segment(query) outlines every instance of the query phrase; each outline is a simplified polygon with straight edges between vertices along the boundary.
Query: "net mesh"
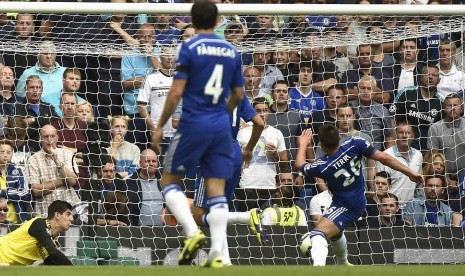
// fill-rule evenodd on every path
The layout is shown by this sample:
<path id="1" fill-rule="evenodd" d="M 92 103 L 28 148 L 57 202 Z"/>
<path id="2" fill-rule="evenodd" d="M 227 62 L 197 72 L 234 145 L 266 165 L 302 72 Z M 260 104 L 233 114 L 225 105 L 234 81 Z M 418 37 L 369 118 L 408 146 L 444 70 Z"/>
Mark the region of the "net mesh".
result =
<path id="1" fill-rule="evenodd" d="M 15 85 L 8 88 L 18 97 L 14 100 L 4 91 L 2 100 L 3 136 L 14 143 L 13 164 L 22 170 L 23 180 L 10 185 L 8 174 L 0 195 L 8 200 L 0 202 L 0 223 L 10 222 L 9 226 L 1 227 L 2 235 L 33 213 L 45 215 L 47 201 L 61 198 L 74 204 L 75 225 L 60 240 L 61 249 L 79 265 L 129 265 L 176 264 L 181 240 L 181 230 L 163 207 L 163 200 L 157 187 L 147 190 L 129 191 L 128 180 L 113 180 L 116 171 L 124 178 L 131 175 L 143 164 L 139 162 L 140 151 L 151 146 L 146 123 L 141 117 L 138 103 L 158 104 L 148 99 L 137 99 L 145 84 L 150 86 L 149 96 L 168 91 L 169 83 L 158 79 L 151 83 L 147 77 L 161 67 L 171 65 L 163 57 L 170 56 L 188 32 L 189 17 L 176 15 L 38 15 L 2 14 L 0 50 L 5 66 L 10 67 L 15 75 Z M 356 87 L 360 90 L 360 83 L 348 77 L 349 71 L 360 66 L 360 45 L 383 45 L 381 69 L 393 72 L 379 77 L 373 73 L 378 86 L 406 75 L 394 75 L 394 66 L 400 65 L 401 51 L 399 41 L 417 38 L 418 64 L 440 63 L 439 39 L 449 39 L 458 48 L 462 45 L 463 17 L 381 17 L 281 16 L 250 16 L 221 17 L 216 32 L 236 46 L 242 57 L 244 68 L 250 65 L 258 66 L 260 75 L 265 65 L 275 75 L 245 76 L 251 80 L 248 95 L 252 100 L 257 94 L 272 98 L 273 82 L 279 79 L 287 81 L 292 112 L 284 113 L 282 118 L 273 117 L 275 127 L 283 133 L 283 146 L 288 157 L 283 167 L 272 161 L 266 163 L 274 173 L 256 178 L 271 180 L 271 187 L 244 189 L 244 184 L 237 188 L 232 210 L 245 211 L 258 204 L 263 208 L 273 205 L 276 172 L 290 170 L 295 157 L 297 136 L 302 128 L 315 128 L 317 121 L 311 116 L 315 111 L 292 106 L 292 88 L 297 94 L 305 86 L 302 74 L 305 63 L 325 60 L 323 70 L 318 72 L 313 68 L 313 81 L 333 81 L 349 91 L 348 103 L 353 105 L 359 120 L 355 127 L 383 150 L 393 146 L 397 139 L 391 119 L 397 119 L 396 102 L 402 93 L 393 83 L 388 100 L 376 98 L 382 115 L 374 112 L 364 115 L 358 103 L 360 94 L 350 91 Z M 444 204 L 453 208 L 436 216 L 428 209 L 421 213 L 404 205 L 414 197 L 402 198 L 395 227 L 379 227 L 390 214 L 384 216 L 367 214 L 347 230 L 349 261 L 358 264 L 421 263 L 463 263 L 463 231 L 451 225 L 461 225 L 463 183 L 461 173 L 464 138 L 456 135 L 453 142 L 443 140 L 441 130 L 435 134 L 437 150 L 446 154 L 435 161 L 445 163 L 443 171 L 432 166 L 426 174 L 444 174 L 450 186 L 437 195 Z M 233 264 L 310 264 L 310 259 L 299 253 L 297 247 L 300 237 L 308 228 L 294 226 L 269 228 L 272 244 L 262 248 L 245 225 L 235 225 L 228 228 L 229 247 Z M 68 169 L 74 168 L 78 181 L 61 175 L 56 164 L 37 155 L 40 149 L 39 130 L 43 125 L 60 120 L 60 115 L 70 113 L 64 97 L 60 100 L 62 90 L 74 88 L 78 97 L 75 113 L 84 122 L 88 113 L 94 115 L 92 127 L 85 124 L 76 125 L 78 131 L 59 131 L 58 144 L 78 150 L 63 149 L 60 157 Z M 304 212 L 305 225 L 311 226 L 328 205 L 329 195 L 322 194 L 324 182 L 308 178 L 300 179 L 292 169 L 291 182 L 300 183 L 295 202 Z M 453 57 L 458 73 L 439 72 L 444 90 L 439 104 L 443 105 L 444 96 L 462 91 L 465 81 L 461 47 Z M 20 100 L 33 88 L 24 86 L 29 75 L 39 75 L 43 83 L 42 100 L 51 104 L 55 110 L 41 109 L 39 113 Z M 327 113 L 336 110 L 328 107 L 329 85 L 321 84 L 322 88 L 312 87 Z M 404 196 L 403 188 L 420 200 L 425 196 L 422 187 L 400 187 L 398 191 L 390 190 L 398 197 Z M 405 217 L 414 224 L 434 226 L 442 223 L 444 227 L 419 228 L 405 228 L 398 222 L 409 212 Z M 127 124 L 126 142 L 116 141 L 117 131 L 113 123 Z M 365 176 L 371 181 L 378 170 L 375 163 L 363 163 Z M 431 132 L 417 131 L 429 118 L 415 125 L 414 132 L 418 141 L 427 140 Z M 194 179 L 184 178 L 184 190 L 191 199 L 194 194 Z M 337 47 L 337 59 L 344 59 L 343 64 L 325 56 L 325 49 Z M 1 87 L 8 87 L 8 70 L 2 69 Z M 109 159 L 103 148 L 116 160 L 116 168 L 105 167 Z M 422 162 L 430 161 L 422 156 L 415 160 L 416 169 L 421 172 Z M 50 196 L 43 183 L 57 180 Z M 74 71 L 68 72 L 72 79 L 66 82 L 65 68 L 76 68 L 79 74 Z M 371 200 L 370 211 L 381 212 L 376 201 Z M 438 108 L 429 123 L 438 121 L 442 106 Z M 427 154 L 427 149 L 420 142 L 414 145 L 423 154 Z M 258 64 L 257 53 L 266 53 L 264 63 Z M 162 153 L 159 157 L 160 167 L 155 174 L 158 179 L 164 157 Z M 378 186 L 367 182 L 367 195 Z M 391 182 L 406 181 L 406 177 L 396 175 Z M 139 226 L 150 219 L 158 226 Z M 65 129 L 70 126 L 54 122 L 54 127 Z M 207 252 L 202 250 L 196 263 L 205 258 Z M 92 159 L 90 166 L 81 165 L 85 158 Z M 323 117 L 322 123 L 334 123 L 334 119 Z M 279 52 L 285 52 L 288 58 L 282 61 L 279 57 Z M 59 66 L 47 63 L 47 58 L 55 59 Z M 79 76 L 82 80 L 79 86 L 71 84 Z M 373 60 L 381 55 L 369 52 L 368 56 Z M 111 115 L 110 126 L 101 121 Z M 423 85 L 412 78 L 407 84 Z M 175 128 L 173 119 L 167 134 Z M 158 111 L 152 107 L 147 106 L 149 113 Z M 430 105 L 423 114 L 437 107 Z M 328 262 L 336 262 L 331 253 Z M 17 211 L 27 207 L 31 212 Z M 418 104 L 418 98 L 408 104 Z M 94 160 L 88 153 L 94 153 Z"/>

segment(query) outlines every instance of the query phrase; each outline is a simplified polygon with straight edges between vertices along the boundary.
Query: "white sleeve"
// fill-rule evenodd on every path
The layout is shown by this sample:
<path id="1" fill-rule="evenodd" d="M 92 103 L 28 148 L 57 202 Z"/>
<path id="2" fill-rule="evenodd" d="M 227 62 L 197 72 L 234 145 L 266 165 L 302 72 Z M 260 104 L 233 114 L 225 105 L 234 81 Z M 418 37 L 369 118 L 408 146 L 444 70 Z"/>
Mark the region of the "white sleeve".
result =
<path id="1" fill-rule="evenodd" d="M 298 221 L 298 226 L 308 226 L 307 220 L 305 214 L 305 212 L 301 209 L 299 207 L 300 216 L 299 223 Z"/>
<path id="2" fill-rule="evenodd" d="M 151 93 L 151 89 L 150 85 L 149 78 L 151 75 L 148 75 L 145 79 L 143 83 L 139 89 L 138 97 L 137 98 L 137 102 L 140 102 L 149 103 Z"/>
<path id="3" fill-rule="evenodd" d="M 267 210 L 269 209 L 265 209 L 262 213 L 262 216 L 261 221 L 262 225 L 274 225 L 272 217 L 269 211 Z"/>

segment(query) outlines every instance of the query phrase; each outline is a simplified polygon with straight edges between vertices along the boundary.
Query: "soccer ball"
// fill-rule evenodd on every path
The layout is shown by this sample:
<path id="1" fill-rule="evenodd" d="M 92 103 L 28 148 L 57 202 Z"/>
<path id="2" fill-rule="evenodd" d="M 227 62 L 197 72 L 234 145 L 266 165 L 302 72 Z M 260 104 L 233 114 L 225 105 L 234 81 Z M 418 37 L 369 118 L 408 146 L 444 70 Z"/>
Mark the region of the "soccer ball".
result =
<path id="1" fill-rule="evenodd" d="M 299 248 L 301 253 L 308 257 L 310 257 L 310 250 L 312 246 L 312 244 L 310 238 L 310 233 L 305 233 L 300 239 L 300 244 Z"/>

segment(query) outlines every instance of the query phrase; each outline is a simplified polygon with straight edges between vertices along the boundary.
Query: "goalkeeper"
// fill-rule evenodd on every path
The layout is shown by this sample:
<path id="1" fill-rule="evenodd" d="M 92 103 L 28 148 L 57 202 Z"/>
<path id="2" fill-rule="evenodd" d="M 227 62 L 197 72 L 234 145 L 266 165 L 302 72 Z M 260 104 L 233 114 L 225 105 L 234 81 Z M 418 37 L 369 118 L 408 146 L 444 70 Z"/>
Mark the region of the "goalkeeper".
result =
<path id="1" fill-rule="evenodd" d="M 295 196 L 299 192 L 295 190 L 299 188 L 294 185 L 281 185 L 276 191 L 274 197 L 275 197 L 273 206 L 265 209 L 262 213 L 262 225 L 273 225 L 286 227 L 289 226 L 307 226 L 307 222 L 306 217 L 304 212 L 301 208 L 294 204 L 294 200 Z"/>
<path id="2" fill-rule="evenodd" d="M 72 265 L 71 261 L 57 248 L 57 238 L 60 233 L 67 231 L 70 227 L 73 217 L 71 213 L 72 205 L 65 201 L 57 200 L 51 203 L 48 208 L 48 215 L 47 219 L 37 217 L 27 221 L 14 231 L 0 238 L 0 265 L 30 265 L 37 261 L 44 260 L 44 265 Z"/>

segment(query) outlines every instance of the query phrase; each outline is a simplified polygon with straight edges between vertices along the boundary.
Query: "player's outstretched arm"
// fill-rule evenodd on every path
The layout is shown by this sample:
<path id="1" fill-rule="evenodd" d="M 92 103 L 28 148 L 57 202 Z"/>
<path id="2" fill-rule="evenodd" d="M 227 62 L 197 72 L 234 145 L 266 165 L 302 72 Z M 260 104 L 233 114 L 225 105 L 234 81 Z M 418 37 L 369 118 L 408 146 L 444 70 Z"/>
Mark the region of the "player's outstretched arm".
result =
<path id="1" fill-rule="evenodd" d="M 253 124 L 252 133 L 250 138 L 246 146 L 243 150 L 243 163 L 245 168 L 248 168 L 250 161 L 252 157 L 255 146 L 259 139 L 264 128 L 264 122 L 260 115 L 255 115 L 252 119 Z"/>
<path id="2" fill-rule="evenodd" d="M 47 227 L 46 224 L 45 219 L 36 219 L 31 225 L 28 231 L 29 235 L 30 235 L 37 239 L 40 244 L 44 246 L 45 250 L 48 252 L 49 256 L 44 260 L 44 264 L 49 265 L 72 265 L 72 263 L 61 251 L 57 249 L 56 245 L 54 244 L 50 235 L 47 231 Z"/>
<path id="3" fill-rule="evenodd" d="M 308 146 L 309 147 L 313 147 L 313 133 L 311 129 L 304 129 L 302 133 L 299 138 L 299 145 L 296 158 L 295 165 L 296 166 L 298 170 L 306 163 L 307 163 L 306 159 Z"/>
<path id="4" fill-rule="evenodd" d="M 242 100 L 243 96 L 243 87 L 234 87 L 232 90 L 232 92 L 229 98 L 228 97 L 227 107 L 230 113 L 234 112 L 233 111 L 239 104 Z"/>
<path id="5" fill-rule="evenodd" d="M 401 163 L 397 160 L 391 156 L 385 153 L 380 151 L 376 151 L 370 158 L 380 162 L 385 165 L 390 167 L 393 169 L 403 173 L 409 177 L 413 182 L 418 183 L 424 184 L 424 180 L 422 175 L 413 171 L 409 168 Z"/>

